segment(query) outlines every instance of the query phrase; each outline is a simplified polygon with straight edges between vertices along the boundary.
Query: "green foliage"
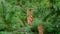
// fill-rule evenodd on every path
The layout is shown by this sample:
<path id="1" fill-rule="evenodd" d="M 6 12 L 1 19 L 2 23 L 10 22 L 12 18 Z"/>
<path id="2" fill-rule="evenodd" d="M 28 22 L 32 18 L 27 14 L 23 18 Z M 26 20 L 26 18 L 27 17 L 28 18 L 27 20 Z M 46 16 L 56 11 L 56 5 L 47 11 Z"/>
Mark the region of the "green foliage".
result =
<path id="1" fill-rule="evenodd" d="M 60 0 L 0 0 L 0 31 L 2 31 L 2 32 L 0 32 L 0 34 L 9 34 L 10 33 L 10 34 L 23 34 L 27 32 L 27 34 L 37 34 L 38 32 L 37 32 L 37 27 L 40 23 L 43 23 L 44 24 L 44 29 L 46 32 L 44 33 L 49 34 L 48 32 L 51 32 L 51 34 L 55 33 L 54 34 L 60 34 Z M 27 10 L 28 8 L 34 8 L 32 9 L 32 14 L 33 14 L 33 22 L 31 27 L 29 25 L 27 25 L 27 19 L 26 18 L 27 17 L 26 14 L 27 14 Z M 35 32 L 32 32 L 33 29 Z M 23 33 L 21 33 L 21 30 Z M 35 32 L 36 32 L 36 33 Z"/>

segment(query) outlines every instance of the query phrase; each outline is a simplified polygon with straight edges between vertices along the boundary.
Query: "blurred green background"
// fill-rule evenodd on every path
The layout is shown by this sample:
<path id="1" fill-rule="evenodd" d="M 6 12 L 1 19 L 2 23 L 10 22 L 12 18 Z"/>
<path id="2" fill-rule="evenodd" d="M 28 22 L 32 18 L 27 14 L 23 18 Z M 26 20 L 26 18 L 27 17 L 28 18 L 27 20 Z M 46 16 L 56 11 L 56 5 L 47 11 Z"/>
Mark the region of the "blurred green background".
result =
<path id="1" fill-rule="evenodd" d="M 60 34 L 60 0 L 0 0 L 0 34 L 38 34 L 37 30 L 37 26 L 41 23 L 45 24 L 44 25 L 44 34 Z M 34 8 L 32 9 L 33 19 L 33 23 L 31 27 L 27 24 L 27 18 L 26 20 L 27 16 L 26 17 L 27 13 L 27 9 L 30 8 Z"/>

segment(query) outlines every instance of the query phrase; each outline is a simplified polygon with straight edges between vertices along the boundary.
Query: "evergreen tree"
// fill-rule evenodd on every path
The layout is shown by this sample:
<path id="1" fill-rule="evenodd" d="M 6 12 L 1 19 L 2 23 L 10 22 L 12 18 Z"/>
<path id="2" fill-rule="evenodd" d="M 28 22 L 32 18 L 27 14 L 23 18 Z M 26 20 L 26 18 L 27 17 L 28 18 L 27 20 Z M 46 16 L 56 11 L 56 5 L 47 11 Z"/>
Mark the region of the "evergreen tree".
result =
<path id="1" fill-rule="evenodd" d="M 0 33 L 2 34 L 38 34 L 38 25 L 43 24 L 44 28 L 43 26 L 44 30 L 44 34 L 60 34 L 60 0 L 0 0 Z M 32 8 L 31 12 L 33 17 L 32 25 L 30 26 L 28 25 L 27 20 L 27 9 L 30 9 L 28 8 Z M 23 32 L 24 33 L 22 33 L 22 32 Z"/>

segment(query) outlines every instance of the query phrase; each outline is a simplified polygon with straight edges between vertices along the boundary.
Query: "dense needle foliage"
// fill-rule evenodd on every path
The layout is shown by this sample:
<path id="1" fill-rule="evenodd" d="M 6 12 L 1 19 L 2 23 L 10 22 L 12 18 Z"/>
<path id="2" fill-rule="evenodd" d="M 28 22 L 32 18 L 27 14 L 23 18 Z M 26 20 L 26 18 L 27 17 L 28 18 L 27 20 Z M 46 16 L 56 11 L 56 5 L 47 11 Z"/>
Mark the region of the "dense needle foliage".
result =
<path id="1" fill-rule="evenodd" d="M 60 0 L 0 0 L 0 34 L 38 34 L 37 27 L 40 23 L 44 24 L 44 34 L 60 34 Z M 32 8 L 33 21 L 32 26 L 29 26 L 27 23 L 27 18 L 26 20 L 27 16 L 26 17 L 27 13 L 27 10 L 28 8 Z"/>

